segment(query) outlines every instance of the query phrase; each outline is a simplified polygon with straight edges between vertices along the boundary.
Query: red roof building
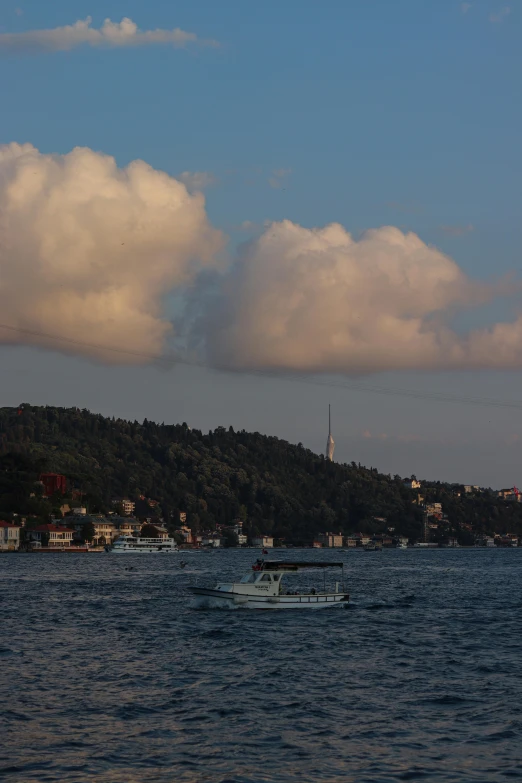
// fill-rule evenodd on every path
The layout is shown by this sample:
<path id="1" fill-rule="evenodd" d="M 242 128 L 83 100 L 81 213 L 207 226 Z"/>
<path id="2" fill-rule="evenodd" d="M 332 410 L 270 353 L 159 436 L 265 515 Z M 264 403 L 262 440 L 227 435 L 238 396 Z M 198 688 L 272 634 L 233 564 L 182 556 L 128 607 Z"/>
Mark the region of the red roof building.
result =
<path id="1" fill-rule="evenodd" d="M 66 477 L 63 475 L 55 473 L 42 473 L 40 476 L 40 480 L 44 487 L 44 496 L 47 497 L 51 496 L 56 492 L 61 492 L 62 496 L 66 491 Z"/>

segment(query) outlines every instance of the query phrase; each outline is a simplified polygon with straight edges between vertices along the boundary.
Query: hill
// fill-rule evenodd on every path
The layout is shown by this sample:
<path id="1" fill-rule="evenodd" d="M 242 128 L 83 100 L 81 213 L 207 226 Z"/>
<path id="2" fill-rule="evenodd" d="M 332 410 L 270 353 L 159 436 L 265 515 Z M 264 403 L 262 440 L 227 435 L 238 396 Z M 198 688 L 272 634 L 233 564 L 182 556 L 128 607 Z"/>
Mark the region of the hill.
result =
<path id="1" fill-rule="evenodd" d="M 136 498 L 141 495 L 158 500 L 163 517 L 173 525 L 179 520 L 179 511 L 186 511 L 188 524 L 194 529 L 207 529 L 242 518 L 250 534 L 269 533 L 295 543 L 308 543 L 320 532 L 381 532 L 390 528 L 413 539 L 421 536 L 423 512 L 414 502 L 418 494 L 406 488 L 399 476 L 384 475 L 355 463 L 345 464 L 331 463 L 299 444 L 293 445 L 274 437 L 219 427 L 206 435 L 183 424 L 172 425 L 108 418 L 75 408 L 24 406 L 0 409 L 0 516 L 15 512 L 45 517 L 59 505 L 58 497 L 45 500 L 28 492 L 40 472 L 49 471 L 66 474 L 70 488 L 75 489 L 92 512 L 110 510 L 112 497 Z M 522 532 L 522 504 L 501 502 L 491 493 L 459 498 L 449 485 L 424 482 L 421 491 L 432 500 L 442 502 L 455 534 L 466 539 L 466 525 L 472 524 L 474 532 Z"/>

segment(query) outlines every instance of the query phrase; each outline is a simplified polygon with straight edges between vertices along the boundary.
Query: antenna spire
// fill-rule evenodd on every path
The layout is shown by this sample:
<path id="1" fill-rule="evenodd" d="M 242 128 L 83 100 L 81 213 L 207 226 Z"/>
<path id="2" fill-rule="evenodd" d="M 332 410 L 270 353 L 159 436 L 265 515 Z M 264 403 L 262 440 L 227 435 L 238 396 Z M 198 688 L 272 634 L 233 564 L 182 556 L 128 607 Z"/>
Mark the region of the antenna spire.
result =
<path id="1" fill-rule="evenodd" d="M 326 452 L 326 456 L 329 461 L 333 461 L 334 450 L 335 448 L 335 443 L 331 433 L 331 406 L 329 403 L 329 430 L 327 442 Z"/>

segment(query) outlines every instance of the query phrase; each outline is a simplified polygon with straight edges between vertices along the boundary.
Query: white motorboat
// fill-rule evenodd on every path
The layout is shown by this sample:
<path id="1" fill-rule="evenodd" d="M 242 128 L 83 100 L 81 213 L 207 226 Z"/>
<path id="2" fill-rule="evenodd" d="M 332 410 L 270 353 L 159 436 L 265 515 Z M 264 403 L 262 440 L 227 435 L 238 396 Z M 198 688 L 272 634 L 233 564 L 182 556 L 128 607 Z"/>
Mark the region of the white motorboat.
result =
<path id="1" fill-rule="evenodd" d="M 126 535 L 122 535 L 110 546 L 105 547 L 106 551 L 113 554 L 149 554 L 156 553 L 167 554 L 178 553 L 179 549 L 174 539 L 170 538 L 145 538 Z"/>
<path id="2" fill-rule="evenodd" d="M 188 589 L 196 596 L 197 606 L 262 609 L 323 609 L 335 606 L 341 606 L 349 601 L 349 595 L 344 592 L 344 582 L 336 582 L 335 591 L 327 591 L 325 578 L 323 591 L 311 590 L 306 592 L 284 591 L 282 583 L 286 575 L 305 569 L 343 568 L 343 562 L 334 562 L 272 561 L 258 560 L 251 570 L 238 582 L 219 583 L 212 588 L 195 586 Z"/>

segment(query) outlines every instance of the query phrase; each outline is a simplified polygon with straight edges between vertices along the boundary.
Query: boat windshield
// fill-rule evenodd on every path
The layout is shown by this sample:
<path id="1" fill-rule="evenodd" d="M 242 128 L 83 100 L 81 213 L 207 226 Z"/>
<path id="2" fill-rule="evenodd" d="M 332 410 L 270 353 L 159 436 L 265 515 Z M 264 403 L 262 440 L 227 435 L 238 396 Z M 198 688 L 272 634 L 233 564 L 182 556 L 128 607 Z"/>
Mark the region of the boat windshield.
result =
<path id="1" fill-rule="evenodd" d="M 246 575 L 241 579 L 241 583 L 251 583 L 255 582 L 256 578 L 256 574 L 255 573 L 251 573 Z"/>

